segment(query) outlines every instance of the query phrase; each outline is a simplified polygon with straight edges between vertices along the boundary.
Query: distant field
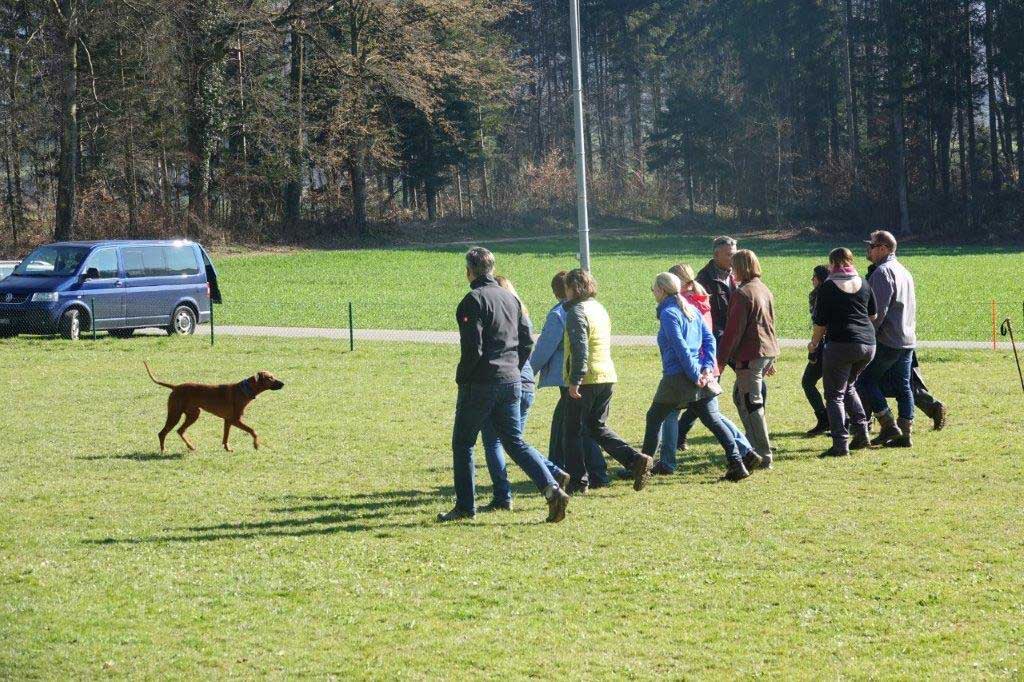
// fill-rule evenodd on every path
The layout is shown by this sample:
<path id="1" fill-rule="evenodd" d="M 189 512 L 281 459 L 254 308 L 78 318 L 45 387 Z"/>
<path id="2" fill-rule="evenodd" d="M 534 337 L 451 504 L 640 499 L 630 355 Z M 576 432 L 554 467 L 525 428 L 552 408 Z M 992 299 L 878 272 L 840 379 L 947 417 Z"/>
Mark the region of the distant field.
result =
<path id="1" fill-rule="evenodd" d="M 700 426 L 679 474 L 654 480 L 640 495 L 621 483 L 572 501 L 567 520 L 557 527 L 541 523 L 545 506 L 516 468 L 517 511 L 439 527 L 432 517 L 450 506 L 454 347 L 364 343 L 350 354 L 340 342 L 223 337 L 212 349 L 200 338 L 147 337 L 123 341 L 101 337 L 96 343 L 24 338 L 0 343 L 0 379 L 7 407 L 0 433 L 0 679 L 608 679 L 1019 679 L 1022 673 L 1021 557 L 1024 553 L 1024 437 L 1016 372 L 1009 352 L 924 352 L 925 377 L 951 408 L 951 427 L 940 434 L 922 429 L 913 451 L 869 451 L 838 462 L 815 459 L 827 441 L 800 437 L 811 421 L 799 390 L 801 360 L 795 352 L 783 358 L 769 398 L 769 418 L 779 452 L 777 468 L 737 485 L 716 482 L 724 469 L 720 452 Z M 220 450 L 220 422 L 205 414 L 190 432 L 200 451 L 188 455 L 173 433 L 168 455 L 159 455 L 155 433 L 163 422 L 167 391 L 150 383 L 141 365 L 146 358 L 162 380 L 236 381 L 266 367 L 287 382 L 283 391 L 258 398 L 248 417 L 265 442 L 257 453 L 243 433 L 233 434 L 234 455 Z M 620 376 L 611 423 L 636 443 L 659 372 L 657 352 L 648 348 L 615 350 Z M 544 443 L 555 396 L 541 392 L 527 431 L 531 441 Z M 478 496 L 487 500 L 486 472 L 480 468 Z"/>
<path id="2" fill-rule="evenodd" d="M 453 329 L 453 309 L 466 290 L 461 247 L 413 250 L 305 251 L 289 253 L 227 256 L 217 259 L 227 303 L 217 309 L 220 323 L 303 326 L 346 326 L 348 301 L 354 302 L 356 327 L 437 330 Z M 997 252 L 949 247 L 910 247 L 899 253 L 916 278 L 919 304 L 919 334 L 926 340 L 988 340 L 991 335 L 991 299 L 998 300 L 1000 318 L 1012 314 L 1018 321 L 1024 296 L 1024 252 L 1014 251 Z M 688 262 L 698 270 L 708 259 L 709 238 L 658 236 L 595 238 L 592 243 L 593 270 L 599 281 L 599 296 L 611 313 L 616 334 L 652 334 L 656 328 L 649 288 L 653 276 L 677 262 Z M 765 280 L 775 293 L 779 334 L 786 338 L 802 338 L 809 335 L 807 299 L 812 266 L 825 261 L 828 250 L 838 244 L 827 242 L 747 240 L 740 245 L 758 251 L 766 271 Z M 556 270 L 576 267 L 576 239 L 568 238 L 493 245 L 500 272 L 512 278 L 538 326 L 552 301 L 548 283 Z M 846 244 L 857 253 L 861 270 L 867 269 L 860 243 Z"/>

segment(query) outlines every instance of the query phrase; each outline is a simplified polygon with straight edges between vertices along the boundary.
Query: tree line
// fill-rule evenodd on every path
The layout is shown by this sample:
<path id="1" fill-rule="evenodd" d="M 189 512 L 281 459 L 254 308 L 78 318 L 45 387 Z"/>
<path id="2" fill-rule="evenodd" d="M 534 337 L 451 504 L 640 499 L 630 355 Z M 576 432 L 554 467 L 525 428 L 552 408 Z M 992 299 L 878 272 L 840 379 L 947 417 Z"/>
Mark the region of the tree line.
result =
<path id="1" fill-rule="evenodd" d="M 42 231 L 56 238 L 194 233 L 213 228 L 243 240 L 272 235 L 297 240 L 314 232 L 364 239 L 398 221 L 565 211 L 573 199 L 568 0 L 23 0 L 0 5 L 0 112 L 5 234 L 16 243 Z M 594 203 L 601 213 L 642 217 L 711 214 L 760 225 L 807 223 L 829 228 L 885 226 L 905 235 L 1000 228 L 1020 230 L 1024 203 L 1024 0 L 581 0 L 585 136 Z"/>

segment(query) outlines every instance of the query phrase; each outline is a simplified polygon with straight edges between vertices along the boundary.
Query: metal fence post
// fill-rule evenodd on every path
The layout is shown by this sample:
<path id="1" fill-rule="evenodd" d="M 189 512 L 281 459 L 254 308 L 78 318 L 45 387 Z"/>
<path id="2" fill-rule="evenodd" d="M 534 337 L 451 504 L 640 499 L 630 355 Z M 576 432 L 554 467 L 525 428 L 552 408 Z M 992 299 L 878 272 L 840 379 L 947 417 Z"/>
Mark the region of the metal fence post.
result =
<path id="1" fill-rule="evenodd" d="M 354 350 L 354 333 L 353 310 L 353 305 L 351 300 L 348 305 L 349 333 L 350 348 L 350 352 Z"/>
<path id="2" fill-rule="evenodd" d="M 96 318 L 95 309 L 95 301 L 94 297 L 90 297 L 90 312 L 92 332 L 92 337 L 95 342 L 97 338 Z"/>
<path id="3" fill-rule="evenodd" d="M 213 347 L 215 342 L 214 315 L 214 303 L 211 297 L 210 304 L 210 339 L 211 347 Z"/>

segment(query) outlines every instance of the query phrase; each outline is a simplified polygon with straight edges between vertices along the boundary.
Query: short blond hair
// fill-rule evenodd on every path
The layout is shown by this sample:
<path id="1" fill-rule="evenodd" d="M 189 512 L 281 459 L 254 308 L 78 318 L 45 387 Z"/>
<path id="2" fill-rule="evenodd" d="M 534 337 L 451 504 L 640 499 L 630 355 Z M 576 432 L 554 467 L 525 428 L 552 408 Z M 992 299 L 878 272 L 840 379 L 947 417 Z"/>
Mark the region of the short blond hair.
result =
<path id="1" fill-rule="evenodd" d="M 731 260 L 733 270 L 737 278 L 741 282 L 746 282 L 756 278 L 762 277 L 762 269 L 757 255 L 751 250 L 747 249 L 736 251 Z"/>

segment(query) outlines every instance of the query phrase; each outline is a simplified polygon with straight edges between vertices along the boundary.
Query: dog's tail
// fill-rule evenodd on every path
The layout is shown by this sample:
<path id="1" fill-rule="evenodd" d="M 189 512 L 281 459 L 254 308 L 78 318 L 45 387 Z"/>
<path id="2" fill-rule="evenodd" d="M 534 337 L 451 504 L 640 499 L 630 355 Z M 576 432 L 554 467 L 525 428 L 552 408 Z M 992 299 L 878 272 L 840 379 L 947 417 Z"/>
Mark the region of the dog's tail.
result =
<path id="1" fill-rule="evenodd" d="M 148 364 L 144 360 L 144 365 L 146 369 L 149 376 L 153 382 L 159 385 L 167 388 L 172 389 L 176 388 L 175 385 L 159 381 L 153 374 Z"/>

